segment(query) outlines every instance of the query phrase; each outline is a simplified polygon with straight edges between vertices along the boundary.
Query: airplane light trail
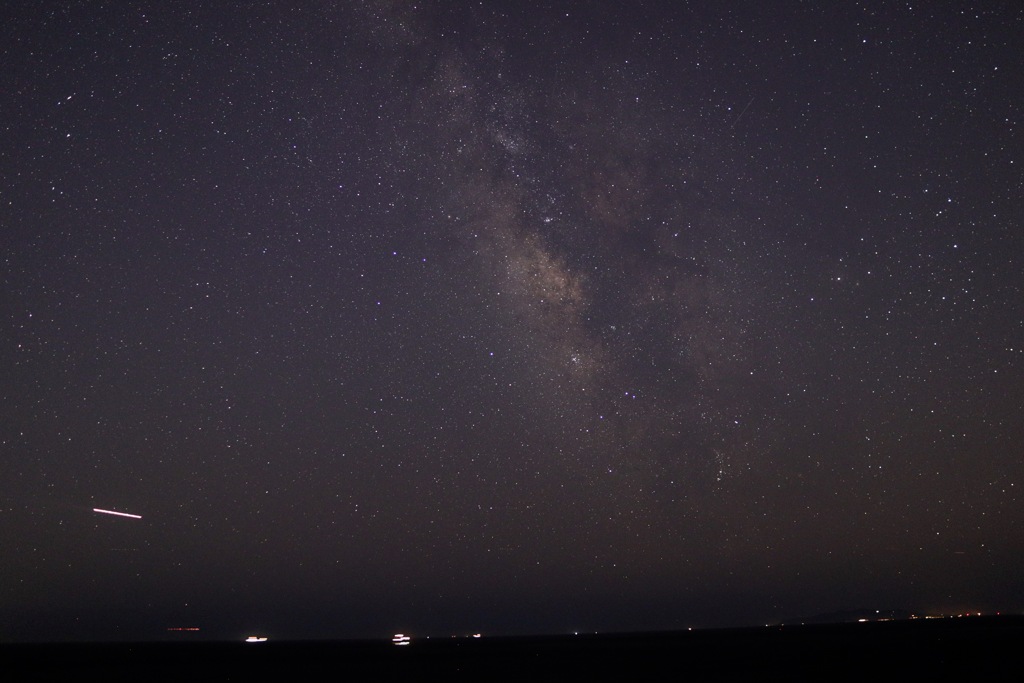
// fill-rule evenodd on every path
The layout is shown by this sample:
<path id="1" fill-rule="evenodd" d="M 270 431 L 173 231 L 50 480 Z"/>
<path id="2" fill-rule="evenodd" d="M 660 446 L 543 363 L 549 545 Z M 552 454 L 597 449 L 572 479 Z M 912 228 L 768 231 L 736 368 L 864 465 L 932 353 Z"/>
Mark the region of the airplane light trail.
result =
<path id="1" fill-rule="evenodd" d="M 122 512 L 113 511 L 95 508 L 92 510 L 97 513 L 126 517 L 136 519 L 142 519 L 141 515 L 138 515 Z"/>

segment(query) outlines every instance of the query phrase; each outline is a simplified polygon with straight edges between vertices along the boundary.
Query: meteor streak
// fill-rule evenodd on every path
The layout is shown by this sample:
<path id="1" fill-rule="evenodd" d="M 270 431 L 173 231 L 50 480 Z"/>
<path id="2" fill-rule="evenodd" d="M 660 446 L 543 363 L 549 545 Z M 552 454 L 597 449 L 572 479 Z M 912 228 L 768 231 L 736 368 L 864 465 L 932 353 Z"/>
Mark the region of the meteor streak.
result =
<path id="1" fill-rule="evenodd" d="M 113 511 L 95 508 L 92 510 L 97 513 L 126 517 L 136 519 L 142 519 L 141 515 L 138 515 L 122 512 Z"/>

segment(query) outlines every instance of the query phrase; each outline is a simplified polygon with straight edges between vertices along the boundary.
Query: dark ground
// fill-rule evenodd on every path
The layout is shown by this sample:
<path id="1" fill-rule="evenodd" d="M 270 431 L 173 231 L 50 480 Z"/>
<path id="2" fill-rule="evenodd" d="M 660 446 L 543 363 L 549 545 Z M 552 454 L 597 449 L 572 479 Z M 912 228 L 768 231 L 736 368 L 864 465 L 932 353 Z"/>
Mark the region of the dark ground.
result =
<path id="1" fill-rule="evenodd" d="M 674 633 L 521 638 L 422 639 L 403 649 L 384 642 L 149 643 L 99 644 L 0 644 L 0 663 L 6 672 L 17 672 L 13 680 L 193 681 L 362 680 L 584 681 L 605 680 L 655 681 L 798 680 L 924 680 L 931 677 L 970 676 L 971 680 L 1018 680 L 1019 652 L 1024 639 L 1024 617 L 1006 616 L 698 631 Z"/>

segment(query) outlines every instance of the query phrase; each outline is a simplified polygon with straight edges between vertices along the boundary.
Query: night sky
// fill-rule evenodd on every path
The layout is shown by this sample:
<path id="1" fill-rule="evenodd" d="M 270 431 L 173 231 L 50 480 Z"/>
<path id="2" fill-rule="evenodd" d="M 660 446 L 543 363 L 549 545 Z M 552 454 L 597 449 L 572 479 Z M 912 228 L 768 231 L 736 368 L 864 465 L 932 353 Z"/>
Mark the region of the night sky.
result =
<path id="1" fill-rule="evenodd" d="M 162 639 L 171 627 L 201 627 L 198 637 L 320 638 L 650 630 L 759 624 L 845 609 L 1024 611 L 1024 144 L 1024 12 L 1016 2 L 381 2 L 6 2 L 0 16 L 0 639 Z"/>

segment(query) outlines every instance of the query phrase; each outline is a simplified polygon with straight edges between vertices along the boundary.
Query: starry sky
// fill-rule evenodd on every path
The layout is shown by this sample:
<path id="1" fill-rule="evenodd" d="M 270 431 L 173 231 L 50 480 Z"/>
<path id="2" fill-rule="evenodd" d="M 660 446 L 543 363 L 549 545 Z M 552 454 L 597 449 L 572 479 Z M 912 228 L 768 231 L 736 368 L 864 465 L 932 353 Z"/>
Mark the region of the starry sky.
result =
<path id="1" fill-rule="evenodd" d="M 4 2 L 0 27 L 0 639 L 161 639 L 170 627 L 199 627 L 203 637 L 236 637 L 254 629 L 278 638 L 390 637 L 390 633 L 553 633 L 750 625 L 844 609 L 1024 611 L 1024 260 L 1022 148 L 1024 11 L 1014 2 L 367 2 Z M 140 520 L 94 513 L 94 507 L 140 515 Z"/>

